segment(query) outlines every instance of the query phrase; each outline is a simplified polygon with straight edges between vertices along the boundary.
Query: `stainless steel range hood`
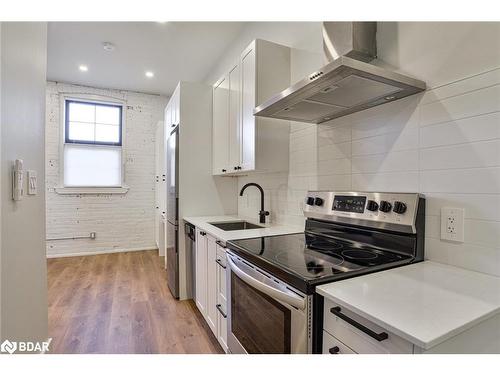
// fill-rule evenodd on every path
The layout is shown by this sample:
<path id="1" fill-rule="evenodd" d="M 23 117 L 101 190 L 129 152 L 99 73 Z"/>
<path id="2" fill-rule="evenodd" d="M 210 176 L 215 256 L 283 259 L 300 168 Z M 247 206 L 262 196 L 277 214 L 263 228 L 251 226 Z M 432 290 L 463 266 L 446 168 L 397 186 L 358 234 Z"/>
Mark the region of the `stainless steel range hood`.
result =
<path id="1" fill-rule="evenodd" d="M 326 57 L 330 62 L 322 68 L 256 107 L 254 111 L 255 116 L 267 117 L 318 124 L 336 118 L 409 96 L 425 90 L 426 86 L 424 82 L 367 63 L 376 57 L 376 22 L 324 22 L 323 27 L 323 44 Z"/>

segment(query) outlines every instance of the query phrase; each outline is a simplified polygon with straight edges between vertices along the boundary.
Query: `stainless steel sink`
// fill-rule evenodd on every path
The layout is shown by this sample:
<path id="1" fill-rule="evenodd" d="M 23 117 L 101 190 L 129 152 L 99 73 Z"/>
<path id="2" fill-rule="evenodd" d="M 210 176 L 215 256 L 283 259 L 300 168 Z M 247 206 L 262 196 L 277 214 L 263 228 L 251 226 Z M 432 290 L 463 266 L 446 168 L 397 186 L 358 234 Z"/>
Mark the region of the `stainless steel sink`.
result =
<path id="1" fill-rule="evenodd" d="M 261 226 L 245 221 L 234 221 L 230 222 L 220 222 L 208 223 L 216 227 L 225 231 L 243 230 L 254 229 L 263 228 L 263 226 Z"/>

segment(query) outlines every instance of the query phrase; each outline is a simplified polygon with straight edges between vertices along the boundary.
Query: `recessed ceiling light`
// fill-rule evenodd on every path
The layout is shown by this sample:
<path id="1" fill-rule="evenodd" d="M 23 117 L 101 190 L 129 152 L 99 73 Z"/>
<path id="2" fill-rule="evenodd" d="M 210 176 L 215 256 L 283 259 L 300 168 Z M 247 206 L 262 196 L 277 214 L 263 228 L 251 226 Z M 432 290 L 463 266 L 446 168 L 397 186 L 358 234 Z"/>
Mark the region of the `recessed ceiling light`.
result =
<path id="1" fill-rule="evenodd" d="M 146 77 L 150 78 L 154 77 L 154 73 L 151 71 L 146 71 L 145 74 Z"/>
<path id="2" fill-rule="evenodd" d="M 114 50 L 115 50 L 115 45 L 113 43 L 109 42 L 103 42 L 102 45 L 104 50 L 110 52 Z"/>
<path id="3" fill-rule="evenodd" d="M 79 68 L 79 70 L 83 72 L 87 72 L 88 71 L 88 67 L 85 65 L 80 65 Z"/>

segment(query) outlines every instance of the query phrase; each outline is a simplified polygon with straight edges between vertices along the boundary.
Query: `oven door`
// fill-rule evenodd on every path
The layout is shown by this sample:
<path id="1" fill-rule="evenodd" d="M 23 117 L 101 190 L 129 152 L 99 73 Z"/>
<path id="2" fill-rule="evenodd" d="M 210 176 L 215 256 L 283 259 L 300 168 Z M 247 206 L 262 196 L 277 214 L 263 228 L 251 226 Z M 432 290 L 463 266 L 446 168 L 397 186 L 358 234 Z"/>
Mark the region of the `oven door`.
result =
<path id="1" fill-rule="evenodd" d="M 229 251 L 227 255 L 228 273 L 227 281 L 228 301 L 228 346 L 230 352 L 240 354 L 245 353 L 254 354 L 258 353 L 275 354 L 298 353 L 311 353 L 311 329 L 310 325 L 311 303 L 311 298 L 292 288 Z"/>

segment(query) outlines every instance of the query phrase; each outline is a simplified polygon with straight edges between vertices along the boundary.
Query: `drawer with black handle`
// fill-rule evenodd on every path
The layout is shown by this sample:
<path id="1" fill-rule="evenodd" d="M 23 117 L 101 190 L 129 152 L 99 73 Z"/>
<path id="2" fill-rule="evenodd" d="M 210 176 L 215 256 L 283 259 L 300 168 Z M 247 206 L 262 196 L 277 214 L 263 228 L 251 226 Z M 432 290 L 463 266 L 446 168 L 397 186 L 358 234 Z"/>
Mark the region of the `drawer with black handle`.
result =
<path id="1" fill-rule="evenodd" d="M 347 346 L 355 352 L 361 354 L 386 354 L 390 353 L 409 354 L 413 354 L 413 344 L 410 342 L 396 335 L 389 332 L 375 323 L 353 312 L 341 305 L 327 299 L 324 299 L 324 315 L 323 330 Z"/>

